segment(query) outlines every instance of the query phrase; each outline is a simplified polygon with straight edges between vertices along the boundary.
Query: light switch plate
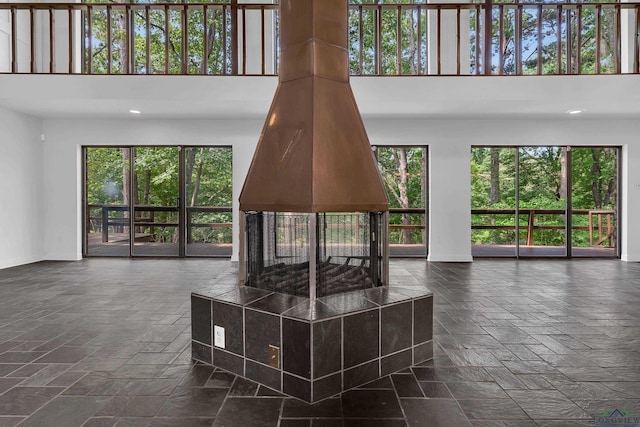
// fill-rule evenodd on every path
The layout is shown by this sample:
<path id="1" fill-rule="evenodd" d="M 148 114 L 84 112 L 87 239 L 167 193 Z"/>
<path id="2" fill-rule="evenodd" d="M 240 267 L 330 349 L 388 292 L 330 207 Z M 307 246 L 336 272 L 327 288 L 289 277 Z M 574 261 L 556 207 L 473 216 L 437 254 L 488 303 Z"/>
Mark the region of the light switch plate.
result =
<path id="1" fill-rule="evenodd" d="M 224 349 L 225 347 L 225 331 L 224 327 L 214 325 L 214 346 Z"/>

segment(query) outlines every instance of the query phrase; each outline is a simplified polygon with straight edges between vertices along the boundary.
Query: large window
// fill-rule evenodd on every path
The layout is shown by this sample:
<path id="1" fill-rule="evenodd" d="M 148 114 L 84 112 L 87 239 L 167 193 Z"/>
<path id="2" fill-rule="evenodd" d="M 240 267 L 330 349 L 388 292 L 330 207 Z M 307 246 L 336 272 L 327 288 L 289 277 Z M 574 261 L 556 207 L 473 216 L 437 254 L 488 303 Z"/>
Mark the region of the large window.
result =
<path id="1" fill-rule="evenodd" d="M 232 232 L 231 226 L 232 218 L 231 200 L 232 196 L 232 153 L 230 147 L 174 147 L 88 147 L 84 148 L 86 185 L 85 190 L 85 234 L 84 255 L 92 256 L 231 256 Z"/>
<path id="2" fill-rule="evenodd" d="M 619 148 L 613 147 L 536 146 L 532 147 L 472 147 L 471 159 L 472 251 L 473 256 L 540 257 L 619 257 L 617 233 Z"/>
<path id="3" fill-rule="evenodd" d="M 389 225 L 389 242 L 390 256 L 397 257 L 427 257 L 428 228 L 427 202 L 428 198 L 427 148 L 422 146 L 374 146 L 382 178 L 388 194 L 390 204 Z"/>

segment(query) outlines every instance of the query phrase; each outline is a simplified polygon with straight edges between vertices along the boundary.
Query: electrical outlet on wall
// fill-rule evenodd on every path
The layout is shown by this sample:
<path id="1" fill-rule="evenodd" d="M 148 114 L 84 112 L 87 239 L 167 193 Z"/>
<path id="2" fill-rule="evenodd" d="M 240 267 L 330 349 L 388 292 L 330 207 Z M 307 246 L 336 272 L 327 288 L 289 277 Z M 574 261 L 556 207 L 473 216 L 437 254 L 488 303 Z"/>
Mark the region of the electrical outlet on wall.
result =
<path id="1" fill-rule="evenodd" d="M 225 347 L 225 331 L 224 327 L 214 325 L 214 346 L 224 349 Z"/>
<path id="2" fill-rule="evenodd" d="M 276 368 L 280 368 L 280 348 L 270 344 L 269 347 L 269 365 L 272 367 Z"/>

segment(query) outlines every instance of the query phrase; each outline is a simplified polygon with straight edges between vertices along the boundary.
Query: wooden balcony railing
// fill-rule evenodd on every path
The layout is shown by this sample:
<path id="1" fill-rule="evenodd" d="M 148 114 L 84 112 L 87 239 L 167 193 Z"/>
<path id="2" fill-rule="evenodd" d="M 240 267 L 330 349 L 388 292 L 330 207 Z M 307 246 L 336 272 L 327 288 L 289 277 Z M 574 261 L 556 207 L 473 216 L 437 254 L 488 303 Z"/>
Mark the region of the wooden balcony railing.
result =
<path id="1" fill-rule="evenodd" d="M 497 3 L 488 0 L 478 3 L 354 4 L 349 6 L 349 54 L 351 75 L 492 75 L 607 74 L 640 73 L 639 27 L 640 3 L 527 2 Z M 0 73 L 125 74 L 276 75 L 278 59 L 278 12 L 276 4 L 239 4 L 237 0 L 210 3 L 0 3 L 0 35 L 10 42 L 0 49 Z"/>
<path id="2" fill-rule="evenodd" d="M 110 233 L 123 233 L 131 227 L 131 218 L 127 216 L 130 209 L 128 205 L 111 205 L 89 204 L 87 208 L 89 227 L 90 232 L 102 233 L 102 243 L 108 243 Z M 134 230 L 144 230 L 144 236 L 155 239 L 156 231 L 169 227 L 174 228 L 179 227 L 181 223 L 177 220 L 180 209 L 176 206 L 150 206 L 136 205 L 134 209 L 136 214 L 133 222 Z M 218 229 L 222 228 L 229 229 L 233 226 L 231 222 L 196 222 L 199 214 L 219 213 L 228 214 L 228 220 L 231 220 L 232 207 L 196 206 L 187 206 L 186 211 L 186 235 L 187 243 L 193 243 L 193 229 L 200 228 Z M 158 213 L 165 213 L 174 214 L 163 217 L 164 221 L 159 219 Z M 145 237 L 138 236 L 138 232 L 136 231 L 136 239 Z"/>
<path id="3" fill-rule="evenodd" d="M 571 230 L 588 232 L 589 238 L 589 246 L 594 247 L 602 246 L 613 247 L 615 242 L 615 210 L 599 210 L 575 209 L 570 212 L 573 217 L 583 216 L 587 217 L 586 225 L 571 224 Z M 542 216 L 562 217 L 562 222 L 566 221 L 566 211 L 561 209 L 519 209 L 517 213 L 520 217 L 518 231 L 526 231 L 526 246 L 536 246 L 535 230 L 548 230 L 565 231 L 566 225 L 556 223 L 559 221 L 545 221 L 538 223 Z M 472 209 L 472 230 L 516 230 L 516 209 Z M 487 219 L 504 218 L 513 218 L 506 224 L 485 223 L 487 222 L 475 219 L 480 216 Z M 523 225 L 522 217 L 526 217 L 526 221 Z"/>

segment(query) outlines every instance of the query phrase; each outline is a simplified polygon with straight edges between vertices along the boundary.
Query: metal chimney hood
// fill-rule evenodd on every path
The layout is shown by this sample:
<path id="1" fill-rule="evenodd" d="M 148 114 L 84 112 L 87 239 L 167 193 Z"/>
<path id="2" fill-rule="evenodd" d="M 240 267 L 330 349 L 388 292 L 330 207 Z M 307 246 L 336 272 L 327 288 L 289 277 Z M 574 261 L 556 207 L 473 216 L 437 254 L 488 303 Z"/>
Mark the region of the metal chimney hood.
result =
<path id="1" fill-rule="evenodd" d="M 388 211 L 388 199 L 349 83 L 347 34 L 348 0 L 280 0 L 280 53 L 279 83 L 240 196 L 240 211 L 322 212 Z"/>

